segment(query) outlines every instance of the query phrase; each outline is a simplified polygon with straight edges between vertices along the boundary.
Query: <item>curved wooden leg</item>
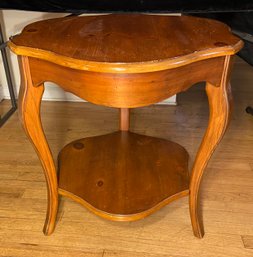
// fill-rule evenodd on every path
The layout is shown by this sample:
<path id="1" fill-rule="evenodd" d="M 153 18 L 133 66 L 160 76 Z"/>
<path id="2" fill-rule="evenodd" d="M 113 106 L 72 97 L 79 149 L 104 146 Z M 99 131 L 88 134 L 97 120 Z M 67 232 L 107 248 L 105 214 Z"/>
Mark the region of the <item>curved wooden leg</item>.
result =
<path id="1" fill-rule="evenodd" d="M 42 164 L 44 171 L 46 179 L 48 192 L 48 201 L 47 214 L 45 222 L 43 231 L 45 235 L 50 235 L 54 230 L 56 218 L 58 207 L 58 191 L 56 170 L 55 167 L 51 152 L 50 150 L 45 136 L 43 130 L 40 117 L 40 109 L 41 101 L 44 90 L 44 85 L 42 84 L 36 87 L 33 85 L 31 76 L 30 72 L 29 63 L 28 57 L 20 57 L 19 61 L 21 73 L 21 87 L 19 95 L 19 113 L 22 123 L 27 135 L 34 147 Z"/>
<path id="2" fill-rule="evenodd" d="M 211 84 L 207 82 L 206 88 L 206 92 L 208 97 L 210 112 L 208 128 L 207 129 L 199 149 L 194 163 L 191 175 L 190 186 L 189 206 L 192 225 L 193 230 L 195 237 L 202 238 L 204 234 L 203 226 L 198 213 L 198 205 L 199 189 L 202 176 L 205 168 L 211 156 L 224 134 L 228 124 L 230 116 L 230 112 L 232 101 L 231 88 L 229 83 L 229 79 L 231 67 L 231 61 L 229 55 L 225 59 L 224 68 L 220 86 L 218 87 Z"/>

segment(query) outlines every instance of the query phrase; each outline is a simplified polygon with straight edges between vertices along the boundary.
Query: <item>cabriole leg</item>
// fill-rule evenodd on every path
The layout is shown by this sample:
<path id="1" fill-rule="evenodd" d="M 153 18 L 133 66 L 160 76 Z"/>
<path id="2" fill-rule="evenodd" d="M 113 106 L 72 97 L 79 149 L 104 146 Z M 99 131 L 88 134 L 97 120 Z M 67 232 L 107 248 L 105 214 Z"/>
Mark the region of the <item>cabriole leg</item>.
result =
<path id="1" fill-rule="evenodd" d="M 48 201 L 47 214 L 45 222 L 43 231 L 45 235 L 50 235 L 54 230 L 56 218 L 58 207 L 58 193 L 57 178 L 55 166 L 50 149 L 43 131 L 40 115 L 40 109 L 41 101 L 44 90 L 44 84 L 35 87 L 33 84 L 29 65 L 29 61 L 28 57 L 21 56 L 23 57 L 19 57 L 19 61 L 21 73 L 21 86 L 19 96 L 19 114 L 24 128 L 28 137 L 33 145 L 42 164 L 44 171 L 47 185 L 48 195 Z"/>
<path id="2" fill-rule="evenodd" d="M 232 101 L 231 88 L 229 82 L 230 72 L 232 64 L 230 56 L 226 56 L 224 64 L 224 68 L 221 81 L 219 87 L 213 85 L 209 83 L 206 84 L 206 93 L 207 93 L 210 111 L 208 128 L 207 129 L 197 154 L 192 170 L 190 184 L 190 192 L 189 201 L 190 213 L 193 231 L 195 236 L 199 238 L 202 238 L 204 234 L 203 226 L 199 216 L 198 210 L 199 192 L 200 185 L 203 172 L 207 164 L 215 149 L 224 135 L 226 129 L 230 118 L 230 114 Z"/>

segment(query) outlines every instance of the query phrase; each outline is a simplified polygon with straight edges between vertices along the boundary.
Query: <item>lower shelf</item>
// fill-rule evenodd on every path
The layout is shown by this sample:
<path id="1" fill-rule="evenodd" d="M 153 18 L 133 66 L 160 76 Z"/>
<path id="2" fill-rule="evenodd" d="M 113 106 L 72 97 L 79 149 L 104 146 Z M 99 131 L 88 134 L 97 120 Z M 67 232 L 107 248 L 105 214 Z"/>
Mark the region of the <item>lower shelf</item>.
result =
<path id="1" fill-rule="evenodd" d="M 173 142 L 162 139 L 137 134 L 130 132 L 125 132 L 120 131 L 109 134 L 82 139 L 73 142 L 64 147 L 59 155 L 59 169 L 58 173 L 59 187 L 59 193 L 71 198 L 80 203 L 98 215 L 111 220 L 127 221 L 140 219 L 148 215 L 174 200 L 189 194 L 188 155 L 187 151 L 181 146 Z"/>

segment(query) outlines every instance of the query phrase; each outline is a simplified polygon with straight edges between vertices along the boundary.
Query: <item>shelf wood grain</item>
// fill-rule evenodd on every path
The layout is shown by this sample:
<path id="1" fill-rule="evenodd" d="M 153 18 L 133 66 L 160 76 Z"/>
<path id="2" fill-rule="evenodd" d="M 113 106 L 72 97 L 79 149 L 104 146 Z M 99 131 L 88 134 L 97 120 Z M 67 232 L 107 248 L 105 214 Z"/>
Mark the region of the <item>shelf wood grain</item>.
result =
<path id="1" fill-rule="evenodd" d="M 63 148 L 59 155 L 59 193 L 76 200 L 98 215 L 111 220 L 127 221 L 140 219 L 144 217 L 172 201 L 189 194 L 188 153 L 182 146 L 167 140 L 137 134 L 123 131 L 74 141 Z"/>

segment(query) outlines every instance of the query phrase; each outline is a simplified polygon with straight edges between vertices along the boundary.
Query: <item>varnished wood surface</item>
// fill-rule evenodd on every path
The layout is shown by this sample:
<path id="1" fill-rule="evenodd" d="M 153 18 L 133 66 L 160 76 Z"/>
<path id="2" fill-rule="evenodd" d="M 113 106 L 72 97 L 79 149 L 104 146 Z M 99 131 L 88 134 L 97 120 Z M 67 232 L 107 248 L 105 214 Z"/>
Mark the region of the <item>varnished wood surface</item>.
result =
<path id="1" fill-rule="evenodd" d="M 215 57 L 235 54 L 242 46 L 242 41 L 231 33 L 229 28 L 225 24 L 212 20 L 186 16 L 165 16 L 137 14 L 110 14 L 112 15 L 73 17 L 69 17 L 40 21 L 26 26 L 22 33 L 10 39 L 9 47 L 18 55 L 23 55 L 43 59 L 61 65 L 81 70 L 86 70 L 98 72 L 131 73 L 149 72 L 173 68 L 192 63 L 198 60 L 202 60 Z"/>
<path id="2" fill-rule="evenodd" d="M 111 213 L 112 212 L 106 212 L 99 210 L 101 209 L 96 208 L 91 204 L 90 204 L 85 200 L 77 195 L 65 190 L 59 188 L 59 195 L 67 197 L 80 204 L 95 214 L 99 216 L 108 220 L 115 221 L 128 222 L 137 221 L 141 219 L 145 218 L 150 215 L 159 210 L 170 203 L 181 198 L 189 195 L 189 190 L 187 189 L 174 194 L 166 198 L 161 201 L 157 201 L 157 204 L 144 211 L 132 214 L 123 215 Z"/>
<path id="3" fill-rule="evenodd" d="M 128 131 L 130 126 L 130 109 L 128 108 L 120 108 L 119 111 L 119 130 L 124 131 Z"/>
<path id="4" fill-rule="evenodd" d="M 41 162 L 43 168 L 47 183 L 48 201 L 47 213 L 43 231 L 45 235 L 49 235 L 53 232 L 55 224 L 56 217 L 58 209 L 58 188 L 57 183 L 56 170 L 51 151 L 48 145 L 47 138 L 46 140 L 41 122 L 40 111 L 41 101 L 44 90 L 44 86 L 43 84 L 38 87 L 34 87 L 31 77 L 30 72 L 28 57 L 19 58 L 19 63 L 21 74 L 21 83 L 19 95 L 18 107 L 20 119 L 27 135 L 33 145 L 36 152 Z"/>
<path id="5" fill-rule="evenodd" d="M 206 85 L 206 92 L 208 97 L 209 107 L 209 123 L 206 132 L 202 141 L 199 149 L 193 166 L 191 175 L 190 188 L 189 205 L 191 218 L 193 229 L 195 236 L 201 238 L 204 234 L 204 230 L 203 225 L 201 219 L 200 221 L 202 215 L 199 209 L 199 191 L 200 185 L 204 170 L 215 149 L 216 149 L 224 134 L 230 121 L 231 114 L 232 100 L 232 96 L 230 82 L 230 77 L 233 63 L 233 59 L 228 55 L 225 60 L 224 65 L 220 86 L 216 87 L 208 82 Z"/>
<path id="6" fill-rule="evenodd" d="M 34 86 L 40 86 L 43 82 L 50 81 L 55 83 L 63 89 L 76 95 L 88 101 L 96 104 L 120 108 L 131 108 L 144 106 L 159 102 L 179 92 L 186 90 L 196 83 L 202 81 L 207 81 L 215 86 L 219 86 L 221 81 L 224 63 L 224 57 L 221 57 L 200 61 L 181 67 L 175 69 L 136 74 L 117 74 L 93 72 L 81 71 L 65 67 L 34 58 L 29 58 L 29 62 L 32 79 Z"/>
<path id="7" fill-rule="evenodd" d="M 194 256 L 209 257 L 251 257 L 253 245 L 253 169 L 252 153 L 253 137 L 252 117 L 244 111 L 246 105 L 252 104 L 253 86 L 253 70 L 249 65 L 240 62 L 235 65 L 231 81 L 234 97 L 234 110 L 229 128 L 211 160 L 206 170 L 201 188 L 201 207 L 203 212 L 206 233 L 203 240 L 198 240 L 192 236 L 190 220 L 188 213 L 188 201 L 186 197 L 174 202 L 142 220 L 134 222 L 116 223 L 101 219 L 66 197 L 62 197 L 59 210 L 58 221 L 55 232 L 50 237 L 46 237 L 41 233 L 47 206 L 45 179 L 41 165 L 19 122 L 17 113 L 1 128 L 0 135 L 0 256 L 31 257 L 37 256 L 58 257 L 172 257 L 190 257 Z M 191 157 L 195 155 L 208 121 L 208 108 L 204 85 L 199 85 L 184 93 L 178 95 L 179 106 L 163 106 L 158 105 L 132 110 L 131 117 L 131 130 L 137 133 L 173 140 L 183 145 L 187 149 Z M 118 129 L 118 110 L 85 103 L 53 102 L 42 102 L 42 119 L 48 140 L 55 158 L 57 154 L 64 145 L 79 138 L 81 134 L 86 137 L 109 133 Z"/>
<path id="8" fill-rule="evenodd" d="M 231 67 L 230 56 L 236 53 L 242 46 L 241 41 L 232 35 L 225 25 L 208 20 L 188 17 L 171 17 L 136 15 L 110 15 L 90 18 L 84 17 L 74 17 L 69 24 L 69 18 L 44 21 L 34 24 L 14 39 L 24 41 L 29 51 L 20 57 L 23 82 L 20 95 L 21 109 L 21 116 L 24 127 L 35 148 L 44 168 L 48 187 L 49 206 L 45 226 L 45 234 L 51 234 L 53 230 L 58 206 L 57 195 L 58 184 L 55 180 L 55 169 L 51 154 L 41 126 L 39 109 L 45 81 L 59 82 L 62 88 L 96 104 L 126 109 L 152 104 L 189 88 L 195 83 L 201 81 L 207 82 L 210 111 L 210 123 L 200 148 L 191 174 L 190 195 L 190 211 L 194 236 L 203 237 L 202 223 L 200 223 L 198 202 L 200 182 L 204 169 L 226 128 L 229 114 L 229 93 L 227 89 Z M 157 139 L 149 138 L 151 145 L 142 148 L 138 144 L 146 144 L 146 138 L 125 132 L 119 132 L 115 138 L 110 135 L 74 142 L 75 153 L 71 146 L 67 146 L 60 156 L 60 173 L 59 188 L 71 193 L 70 197 L 82 199 L 84 203 L 98 214 L 100 210 L 106 218 L 129 216 L 126 220 L 141 218 L 164 203 L 181 196 L 189 187 L 185 174 L 185 154 L 177 149 L 170 151 L 168 147 L 158 143 Z M 136 28 L 144 32 L 143 42 L 148 42 L 152 31 L 145 29 L 151 19 L 150 25 L 158 43 L 156 52 L 149 43 L 143 52 L 135 53 L 139 59 L 131 59 L 132 53 L 128 43 L 135 45 L 137 36 Z M 113 36 L 114 41 L 118 39 L 120 52 L 117 51 L 117 47 L 103 37 L 103 45 L 94 46 L 94 42 L 82 37 L 84 30 L 95 33 L 99 31 L 98 36 L 105 36 L 101 29 L 101 25 L 109 29 L 108 37 Z M 92 70 L 72 66 L 72 62 L 67 62 L 69 49 L 77 55 L 73 60 L 95 63 L 96 68 Z M 67 26 L 68 29 L 60 33 L 65 41 L 71 35 L 75 43 L 60 43 L 52 32 Z M 165 61 L 167 68 L 145 69 L 145 63 L 159 63 Z M 127 131 L 129 117 L 121 115 L 121 128 Z M 54 48 L 43 50 L 42 34 Z M 101 67 L 101 63 L 106 64 L 115 73 L 107 73 Z M 129 64 L 132 69 L 123 70 L 113 65 Z M 58 58 L 48 59 L 48 52 L 58 55 L 60 62 L 54 61 Z M 86 50 L 97 59 L 95 61 L 82 54 Z M 138 168 L 143 175 L 142 183 L 138 185 Z M 130 27 L 125 26 L 134 20 L 138 26 Z M 101 162 L 92 156 L 100 153 Z M 33 49 L 41 53 L 40 57 L 33 54 Z M 196 30 L 207 37 L 196 36 Z M 146 181 L 150 191 L 145 192 Z M 110 51 L 110 47 L 114 47 L 114 54 Z M 118 192 L 111 191 L 113 185 Z M 217 35 L 224 41 L 217 41 Z M 125 35 L 129 35 L 129 40 L 125 40 Z M 159 158 L 154 156 L 160 151 Z M 28 42 L 35 42 L 31 47 Z M 127 59 L 122 58 L 122 51 Z M 114 147 L 106 148 L 111 143 Z M 138 190 L 143 190 L 143 197 Z M 152 175 L 144 173 L 152 171 Z M 49 31 L 52 37 L 45 33 Z M 87 152 L 84 145 L 88 145 Z M 169 172 L 170 184 L 167 176 Z M 88 177 L 94 178 L 91 182 Z M 104 179 L 99 179 L 102 174 Z M 29 107 L 35 104 L 35 108 Z"/>
<path id="9" fill-rule="evenodd" d="M 166 204 L 171 201 L 170 198 L 174 200 L 188 193 L 189 186 L 188 165 L 188 154 L 186 150 L 178 144 L 162 139 L 145 136 L 126 131 L 122 131 L 94 137 L 87 138 L 75 141 L 63 148 L 60 153 L 58 161 L 59 165 L 59 189 L 65 191 L 64 196 L 68 192 L 82 199 L 86 207 L 100 216 L 112 220 L 127 221 L 140 219 L 152 213 Z"/>

